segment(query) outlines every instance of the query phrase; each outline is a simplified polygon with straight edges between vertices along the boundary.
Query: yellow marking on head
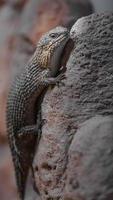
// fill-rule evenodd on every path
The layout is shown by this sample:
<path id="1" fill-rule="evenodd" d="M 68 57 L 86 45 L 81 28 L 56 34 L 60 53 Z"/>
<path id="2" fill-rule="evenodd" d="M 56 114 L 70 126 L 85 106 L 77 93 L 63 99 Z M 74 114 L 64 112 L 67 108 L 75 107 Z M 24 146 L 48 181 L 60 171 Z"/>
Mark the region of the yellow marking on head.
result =
<path id="1" fill-rule="evenodd" d="M 58 38 L 53 42 L 54 41 L 49 41 L 49 43 L 45 45 L 45 44 L 40 46 L 39 44 L 38 48 L 38 52 L 37 50 L 38 54 L 38 63 L 40 67 L 45 68 L 45 69 L 50 67 L 51 61 L 52 55 L 53 57 L 54 52 L 56 49 L 66 37 L 64 35 L 62 36 L 59 38 Z"/>
<path id="2" fill-rule="evenodd" d="M 50 63 L 53 50 L 52 46 L 51 45 L 51 44 L 43 48 L 41 57 L 42 59 L 40 61 L 41 66 L 44 68 L 48 68 Z"/>

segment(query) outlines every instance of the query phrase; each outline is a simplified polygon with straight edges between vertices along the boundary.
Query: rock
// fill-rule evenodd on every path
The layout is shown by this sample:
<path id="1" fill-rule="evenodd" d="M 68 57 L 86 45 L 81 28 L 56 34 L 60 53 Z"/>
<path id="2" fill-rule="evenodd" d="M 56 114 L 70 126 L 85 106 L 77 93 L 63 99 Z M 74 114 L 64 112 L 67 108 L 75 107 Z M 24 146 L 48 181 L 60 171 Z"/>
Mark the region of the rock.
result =
<path id="1" fill-rule="evenodd" d="M 4 5 L 5 1 L 6 0 L 0 0 L 0 7 Z"/>
<path id="2" fill-rule="evenodd" d="M 8 92 L 10 76 L 11 76 L 11 67 L 9 67 L 9 64 L 11 60 L 12 54 L 11 47 L 12 41 L 12 37 L 17 26 L 18 20 L 18 15 L 11 7 L 6 5 L 5 7 L 4 5 L 0 12 L 0 30 L 1 28 L 0 35 L 0 138 L 4 138 L 5 140 L 6 134 L 6 124 L 5 120 L 6 102 Z"/>
<path id="3" fill-rule="evenodd" d="M 113 148 L 112 143 L 112 138 L 113 92 L 112 88 L 113 80 L 113 69 L 112 65 L 113 61 L 113 13 L 108 14 L 94 14 L 84 18 L 79 19 L 75 24 L 71 30 L 71 36 L 74 41 L 75 45 L 70 57 L 67 63 L 66 80 L 64 80 L 64 86 L 49 89 L 46 94 L 42 104 L 42 118 L 45 122 L 42 128 L 42 135 L 36 154 L 33 166 L 35 171 L 36 184 L 40 192 L 40 195 L 43 200 L 55 199 L 68 200 L 108 200 L 113 198 L 113 180 L 112 176 L 113 170 L 112 166 L 113 166 L 112 152 Z"/>
<path id="4" fill-rule="evenodd" d="M 9 147 L 8 149 L 7 145 L 1 145 L 0 148 L 0 199 L 3 200 L 11 199 L 12 200 L 17 200 L 17 190 L 14 177 L 14 172 L 11 160 L 11 156 L 9 152 Z"/>
<path id="5" fill-rule="evenodd" d="M 113 142 L 112 144 L 113 138 L 113 116 L 103 117 L 105 116 L 96 116 L 88 120 L 81 124 L 74 137 L 71 144 L 68 154 L 68 163 L 66 172 L 67 176 L 65 185 L 64 194 L 64 200 L 70 199 L 71 200 L 109 200 L 113 199 Z"/>
<path id="6" fill-rule="evenodd" d="M 3 0 L 7 2 L 6 3 L 14 8 L 14 9 L 21 10 L 25 4 L 25 2 L 26 4 L 28 0 Z"/>

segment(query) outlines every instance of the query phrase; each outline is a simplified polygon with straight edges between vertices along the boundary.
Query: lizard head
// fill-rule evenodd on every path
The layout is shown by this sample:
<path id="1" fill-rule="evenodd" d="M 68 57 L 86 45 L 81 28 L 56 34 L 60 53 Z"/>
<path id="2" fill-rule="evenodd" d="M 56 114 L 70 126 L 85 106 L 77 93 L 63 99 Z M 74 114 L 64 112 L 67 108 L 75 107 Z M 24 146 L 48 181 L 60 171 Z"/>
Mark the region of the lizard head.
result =
<path id="1" fill-rule="evenodd" d="M 49 31 L 49 32 L 42 36 L 38 43 L 37 47 L 37 51 L 38 61 L 41 67 L 45 68 L 49 68 L 53 71 L 57 71 L 59 69 L 55 69 L 58 68 L 59 60 L 62 53 L 64 47 L 69 38 L 69 30 L 68 32 L 67 28 L 61 27 L 59 26 Z"/>

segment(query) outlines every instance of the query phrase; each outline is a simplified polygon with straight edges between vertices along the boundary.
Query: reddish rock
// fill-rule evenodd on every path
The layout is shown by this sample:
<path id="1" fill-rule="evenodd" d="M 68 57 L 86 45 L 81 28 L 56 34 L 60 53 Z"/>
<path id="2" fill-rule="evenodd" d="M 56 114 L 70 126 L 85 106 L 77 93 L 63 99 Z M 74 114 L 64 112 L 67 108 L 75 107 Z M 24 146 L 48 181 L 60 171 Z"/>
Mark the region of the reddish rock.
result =
<path id="1" fill-rule="evenodd" d="M 13 7 L 15 8 L 13 9 L 21 10 L 25 4 L 28 0 L 3 0 L 7 2 L 6 3 Z"/>
<path id="2" fill-rule="evenodd" d="M 33 1 L 29 1 L 24 10 L 22 17 L 21 32 L 23 32 L 31 38 L 36 44 L 37 40 L 41 37 L 41 35 L 54 27 L 58 26 L 59 25 L 67 26 L 71 26 L 76 20 L 82 16 L 84 16 L 92 13 L 93 9 L 92 10 L 92 6 L 88 0 L 80 0 L 82 1 L 74 0 L 75 1 L 71 0 L 69 2 L 65 0 L 62 1 L 58 0 L 57 1 L 49 0 L 38 1 L 32 0 Z M 25 25 L 26 23 L 26 27 Z"/>
<path id="3" fill-rule="evenodd" d="M 0 0 L 0 7 L 4 5 L 5 1 L 6 0 Z"/>
<path id="4" fill-rule="evenodd" d="M 11 51 L 10 47 L 12 39 L 12 36 L 18 24 L 18 15 L 12 8 L 8 6 L 5 6 L 1 9 L 0 14 L 0 51 L 0 137 L 3 136 L 4 138 L 4 133 L 6 133 L 5 120 L 6 99 L 7 97 L 9 83 L 11 71 L 11 68 L 9 67 L 9 63 L 11 59 L 12 55 L 11 56 Z"/>
<path id="5" fill-rule="evenodd" d="M 12 167 L 11 156 L 9 152 L 9 148 L 6 148 L 8 147 L 4 145 L 3 147 L 3 144 L 0 148 L 0 199 L 3 200 L 11 199 L 12 200 L 17 200 L 17 192 L 15 182 L 14 175 L 14 171 Z"/>

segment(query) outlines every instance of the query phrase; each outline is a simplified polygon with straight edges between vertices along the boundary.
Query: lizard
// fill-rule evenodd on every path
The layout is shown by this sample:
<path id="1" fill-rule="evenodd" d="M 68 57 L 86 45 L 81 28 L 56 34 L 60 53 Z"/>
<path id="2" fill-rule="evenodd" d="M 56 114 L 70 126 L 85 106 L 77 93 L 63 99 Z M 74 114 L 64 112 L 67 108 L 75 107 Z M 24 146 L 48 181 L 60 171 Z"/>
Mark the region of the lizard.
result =
<path id="1" fill-rule="evenodd" d="M 54 85 L 60 82 L 64 77 L 64 73 L 58 73 L 60 70 L 59 61 L 65 45 L 69 39 L 69 32 L 66 27 L 58 26 L 43 35 L 40 39 L 37 45 L 34 53 L 28 62 L 22 70 L 16 76 L 12 82 L 9 92 L 7 102 L 6 119 L 8 138 L 9 145 L 11 150 L 12 158 L 14 166 L 15 176 L 19 195 L 21 200 L 24 200 L 25 195 L 25 191 L 28 173 L 32 165 L 34 155 L 37 142 L 36 142 L 39 138 L 40 119 L 36 117 L 39 113 L 36 113 L 36 102 L 39 103 L 40 101 L 41 95 L 46 88 L 51 85 Z"/>

